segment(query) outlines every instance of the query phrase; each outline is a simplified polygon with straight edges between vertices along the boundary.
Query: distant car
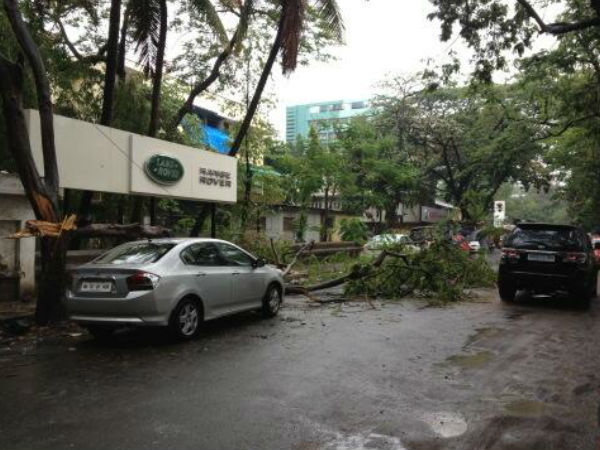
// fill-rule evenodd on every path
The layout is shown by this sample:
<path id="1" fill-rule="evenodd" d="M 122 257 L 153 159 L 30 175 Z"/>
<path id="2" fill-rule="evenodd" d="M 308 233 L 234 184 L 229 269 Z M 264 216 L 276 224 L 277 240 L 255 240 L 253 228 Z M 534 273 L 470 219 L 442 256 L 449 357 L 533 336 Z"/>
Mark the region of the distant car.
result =
<path id="1" fill-rule="evenodd" d="M 481 249 L 481 244 L 479 241 L 475 240 L 470 240 L 472 241 L 468 241 L 468 245 L 471 252 L 475 253 L 480 251 Z"/>
<path id="2" fill-rule="evenodd" d="M 107 336 L 119 325 L 148 326 L 168 326 L 176 337 L 189 340 L 198 334 L 202 322 L 223 316 L 249 310 L 258 310 L 268 317 L 276 316 L 283 301 L 284 283 L 280 271 L 232 243 L 220 240 L 195 238 L 173 239 L 169 238 L 131 242 L 118 246 L 90 262 L 72 271 L 64 302 L 69 318 L 87 327 L 94 336 Z"/>
<path id="3" fill-rule="evenodd" d="M 369 239 L 367 243 L 363 247 L 365 251 L 369 252 L 373 252 L 382 250 L 386 247 L 392 245 L 401 245 L 405 246 L 411 250 L 416 251 L 420 249 L 415 245 L 408 235 L 402 234 L 382 234 L 380 235 L 376 235 Z"/>
<path id="4" fill-rule="evenodd" d="M 581 228 L 573 226 L 527 223 L 520 223 L 505 240 L 499 268 L 498 281 L 499 295 L 503 301 L 514 301 L 517 290 L 523 289 L 538 293 L 550 293 L 563 290 L 568 292 L 574 300 L 582 304 L 587 304 L 596 291 L 597 272 L 590 240 Z"/>

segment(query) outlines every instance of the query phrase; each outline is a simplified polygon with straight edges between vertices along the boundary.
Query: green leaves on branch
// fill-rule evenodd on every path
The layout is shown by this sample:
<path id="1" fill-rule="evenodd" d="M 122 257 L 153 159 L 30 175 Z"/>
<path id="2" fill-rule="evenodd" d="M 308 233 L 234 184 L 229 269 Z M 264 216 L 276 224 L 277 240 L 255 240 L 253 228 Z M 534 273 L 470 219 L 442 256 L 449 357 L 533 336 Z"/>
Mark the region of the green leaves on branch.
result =
<path id="1" fill-rule="evenodd" d="M 370 272 L 365 277 L 348 282 L 346 289 L 346 294 L 353 295 L 365 295 L 388 299 L 396 299 L 412 294 L 429 298 L 437 302 L 454 302 L 462 300 L 468 297 L 466 289 L 470 288 L 494 286 L 495 274 L 487 264 L 483 256 L 472 256 L 461 250 L 451 242 L 441 239 L 436 241 L 428 248 L 416 253 L 407 253 L 407 258 L 387 258 L 380 268 L 374 268 L 368 265 L 362 268 Z M 397 253 L 402 253 L 404 249 L 400 246 L 393 249 Z"/>

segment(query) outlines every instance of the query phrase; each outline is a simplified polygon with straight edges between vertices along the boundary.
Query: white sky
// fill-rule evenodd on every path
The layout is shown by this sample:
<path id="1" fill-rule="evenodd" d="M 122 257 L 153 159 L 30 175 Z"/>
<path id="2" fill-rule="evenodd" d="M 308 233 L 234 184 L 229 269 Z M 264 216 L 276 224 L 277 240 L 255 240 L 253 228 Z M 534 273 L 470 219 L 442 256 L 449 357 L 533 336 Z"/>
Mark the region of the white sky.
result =
<path id="1" fill-rule="evenodd" d="M 287 78 L 282 77 L 279 67 L 270 82 L 275 84 L 271 86 L 278 98 L 277 106 L 269 117 L 283 140 L 285 129 L 285 107 L 289 105 L 341 99 L 353 99 L 368 98 L 377 92 L 376 85 L 389 75 L 400 74 L 408 75 L 423 69 L 427 58 L 433 59 L 435 65 L 449 62 L 448 51 L 453 49 L 466 67 L 471 54 L 460 38 L 444 43 L 439 41 L 440 28 L 439 23 L 429 21 L 426 16 L 434 9 L 428 0 L 338 0 L 346 27 L 345 41 L 346 45 L 332 50 L 339 60 L 326 63 L 314 63 L 306 67 L 300 67 Z M 545 37 L 536 41 L 536 48 L 552 45 L 554 38 Z"/>
<path id="2" fill-rule="evenodd" d="M 289 105 L 341 99 L 351 99 L 370 98 L 376 91 L 376 85 L 388 75 L 413 73 L 425 68 L 425 59 L 432 58 L 438 63 L 450 61 L 447 55 L 451 43 L 443 43 L 439 41 L 440 28 L 438 23 L 427 20 L 427 15 L 433 9 L 428 0 L 338 0 L 346 27 L 345 41 L 346 45 L 332 50 L 339 59 L 328 63 L 314 63 L 306 67 L 300 67 L 286 79 L 278 72 L 270 82 L 275 83 L 274 90 L 278 98 L 278 105 L 271 115 L 271 120 L 283 138 L 285 127 L 285 106 Z M 452 50 L 459 52 L 467 63 L 469 53 L 459 39 L 452 46 Z"/>

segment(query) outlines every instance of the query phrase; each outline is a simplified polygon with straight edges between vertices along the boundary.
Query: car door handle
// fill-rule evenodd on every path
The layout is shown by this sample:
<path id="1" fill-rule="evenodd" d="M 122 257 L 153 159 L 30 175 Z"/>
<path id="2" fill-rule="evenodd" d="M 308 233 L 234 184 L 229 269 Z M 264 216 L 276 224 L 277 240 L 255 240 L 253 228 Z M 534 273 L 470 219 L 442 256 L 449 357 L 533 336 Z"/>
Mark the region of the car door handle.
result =
<path id="1" fill-rule="evenodd" d="M 232 275 L 238 275 L 241 273 L 239 272 L 232 272 Z"/>
<path id="2" fill-rule="evenodd" d="M 198 272 L 196 275 L 196 277 L 202 277 L 206 276 L 206 273 L 204 272 Z"/>

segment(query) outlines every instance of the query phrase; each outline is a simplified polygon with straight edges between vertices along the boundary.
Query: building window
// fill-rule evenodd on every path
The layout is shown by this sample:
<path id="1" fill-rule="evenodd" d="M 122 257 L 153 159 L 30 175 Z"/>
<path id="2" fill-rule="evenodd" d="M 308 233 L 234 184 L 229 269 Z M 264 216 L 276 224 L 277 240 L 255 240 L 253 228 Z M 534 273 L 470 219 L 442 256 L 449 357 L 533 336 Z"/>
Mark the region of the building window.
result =
<path id="1" fill-rule="evenodd" d="M 354 110 L 358 109 L 362 109 L 366 108 L 366 106 L 364 101 L 361 101 L 357 102 L 353 102 L 351 105 L 352 109 Z"/>
<path id="2" fill-rule="evenodd" d="M 283 217 L 283 231 L 286 232 L 293 232 L 294 230 L 294 217 L 290 216 L 287 216 Z"/>
<path id="3" fill-rule="evenodd" d="M 309 109 L 309 113 L 314 114 L 319 113 L 320 111 L 320 107 L 318 106 L 311 106 Z"/>
<path id="4" fill-rule="evenodd" d="M 343 105 L 344 104 L 341 103 L 337 104 L 331 105 L 331 111 L 342 111 L 343 109 Z"/>

